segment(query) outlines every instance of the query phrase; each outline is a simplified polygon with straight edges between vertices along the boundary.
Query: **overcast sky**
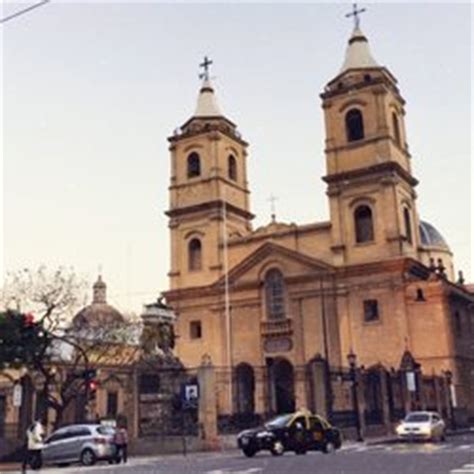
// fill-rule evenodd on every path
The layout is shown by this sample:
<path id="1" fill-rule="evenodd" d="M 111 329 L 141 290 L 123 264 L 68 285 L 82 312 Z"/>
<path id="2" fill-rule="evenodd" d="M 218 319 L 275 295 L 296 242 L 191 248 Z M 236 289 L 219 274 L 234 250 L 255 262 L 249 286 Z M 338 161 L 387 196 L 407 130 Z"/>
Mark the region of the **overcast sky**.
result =
<path id="1" fill-rule="evenodd" d="M 340 68 L 353 23 L 344 17 L 351 4 L 259 4 L 60 3 L 55 1 L 3 25 L 3 95 L 4 269 L 9 270 L 46 264 L 72 266 L 92 283 L 101 264 L 109 293 L 109 301 L 122 311 L 138 311 L 168 285 L 169 237 L 165 211 L 168 207 L 169 161 L 167 137 L 193 113 L 199 87 L 198 64 L 207 53 L 214 61 L 212 72 L 220 106 L 250 144 L 249 179 L 255 228 L 270 221 L 269 195 L 277 195 L 277 220 L 301 224 L 329 218 L 324 183 L 324 135 L 319 93 Z M 471 163 L 471 8 L 469 4 L 369 4 L 361 22 L 375 58 L 396 76 L 406 103 L 406 123 L 414 173 L 419 180 L 417 205 L 420 215 L 439 229 L 455 254 L 455 265 L 470 277 Z M 18 4 L 5 4 L 3 16 L 18 9 Z"/>

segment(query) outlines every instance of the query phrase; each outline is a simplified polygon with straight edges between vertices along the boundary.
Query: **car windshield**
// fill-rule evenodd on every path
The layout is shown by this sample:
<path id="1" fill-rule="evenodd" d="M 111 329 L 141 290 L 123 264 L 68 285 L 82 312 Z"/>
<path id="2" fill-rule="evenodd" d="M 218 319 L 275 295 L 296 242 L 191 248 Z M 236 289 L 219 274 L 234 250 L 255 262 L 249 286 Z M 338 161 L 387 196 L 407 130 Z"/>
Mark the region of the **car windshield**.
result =
<path id="1" fill-rule="evenodd" d="M 285 427 L 292 417 L 294 415 L 290 414 L 286 414 L 288 415 L 282 415 L 275 418 L 269 421 L 265 426 L 268 428 L 281 428 Z"/>
<path id="2" fill-rule="evenodd" d="M 115 428 L 108 426 L 102 426 L 98 428 L 97 427 L 97 432 L 102 435 L 114 435 L 115 433 Z"/>
<path id="3" fill-rule="evenodd" d="M 404 421 L 407 422 L 428 422 L 429 420 L 430 419 L 428 414 L 418 413 L 413 413 L 408 415 L 407 415 Z"/>

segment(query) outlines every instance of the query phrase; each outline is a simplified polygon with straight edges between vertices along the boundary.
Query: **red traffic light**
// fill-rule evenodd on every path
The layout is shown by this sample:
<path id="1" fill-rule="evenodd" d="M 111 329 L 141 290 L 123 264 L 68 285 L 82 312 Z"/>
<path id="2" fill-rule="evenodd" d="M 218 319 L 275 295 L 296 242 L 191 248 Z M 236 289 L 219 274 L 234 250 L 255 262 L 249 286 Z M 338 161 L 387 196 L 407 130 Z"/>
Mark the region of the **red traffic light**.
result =
<path id="1" fill-rule="evenodd" d="M 98 382 L 95 380 L 92 380 L 88 381 L 88 387 L 90 392 L 96 391 L 98 387 Z"/>
<path id="2" fill-rule="evenodd" d="M 31 313 L 29 313 L 24 315 L 24 325 L 27 326 L 33 326 L 34 324 L 34 315 Z"/>

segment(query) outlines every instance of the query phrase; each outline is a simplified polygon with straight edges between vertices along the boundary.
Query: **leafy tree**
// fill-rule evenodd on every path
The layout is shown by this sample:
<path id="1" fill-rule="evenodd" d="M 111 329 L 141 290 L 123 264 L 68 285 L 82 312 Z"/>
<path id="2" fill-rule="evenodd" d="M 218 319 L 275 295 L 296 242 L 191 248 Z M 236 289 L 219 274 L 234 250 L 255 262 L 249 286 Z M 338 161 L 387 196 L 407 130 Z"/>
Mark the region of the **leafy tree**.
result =
<path id="1" fill-rule="evenodd" d="M 4 312 L 0 312 L 0 369 L 11 367 L 16 368 L 23 366 L 30 367 L 34 367 L 36 359 L 45 357 L 45 348 L 51 344 L 51 337 L 49 333 L 44 330 L 41 322 L 35 322 L 33 314 L 24 314 L 12 310 L 8 310 Z"/>

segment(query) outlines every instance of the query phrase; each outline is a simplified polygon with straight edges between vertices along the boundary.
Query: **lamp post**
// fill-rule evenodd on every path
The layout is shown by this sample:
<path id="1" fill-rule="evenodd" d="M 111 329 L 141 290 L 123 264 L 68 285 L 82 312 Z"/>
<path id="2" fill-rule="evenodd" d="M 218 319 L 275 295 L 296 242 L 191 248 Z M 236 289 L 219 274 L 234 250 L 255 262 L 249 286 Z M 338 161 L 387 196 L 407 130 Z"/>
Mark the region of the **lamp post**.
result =
<path id="1" fill-rule="evenodd" d="M 350 370 L 351 387 L 352 397 L 353 409 L 355 416 L 356 427 L 357 441 L 362 442 L 363 440 L 361 432 L 361 425 L 360 420 L 358 399 L 357 388 L 358 383 L 356 377 L 356 355 L 351 348 L 347 358 L 349 364 Z"/>
<path id="2" fill-rule="evenodd" d="M 451 427 L 454 431 L 456 428 L 456 424 L 454 411 L 453 394 L 453 386 L 452 382 L 453 374 L 450 370 L 446 370 L 444 373 L 446 378 L 448 393 L 449 414 L 450 416 Z"/>

